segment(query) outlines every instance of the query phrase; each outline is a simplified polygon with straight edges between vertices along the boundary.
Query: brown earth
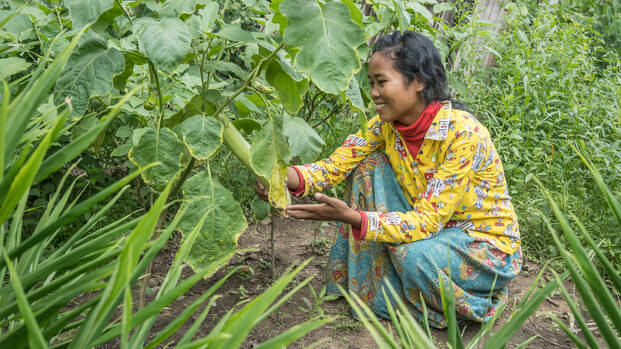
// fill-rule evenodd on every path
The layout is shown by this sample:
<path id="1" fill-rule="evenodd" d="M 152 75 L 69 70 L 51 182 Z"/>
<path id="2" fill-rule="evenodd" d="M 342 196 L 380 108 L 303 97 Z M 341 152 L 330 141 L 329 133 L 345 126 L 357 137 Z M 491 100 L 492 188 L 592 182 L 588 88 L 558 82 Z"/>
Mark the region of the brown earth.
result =
<path id="1" fill-rule="evenodd" d="M 154 327 L 155 332 L 162 329 L 231 268 L 242 265 L 253 268 L 254 274 L 246 268 L 239 271 L 223 284 L 217 293 L 222 296 L 211 310 L 196 337 L 204 337 L 225 313 L 241 301 L 254 298 L 270 286 L 272 279 L 270 244 L 270 220 L 251 225 L 239 239 L 239 248 L 253 248 L 259 251 L 236 255 L 228 264 L 209 279 L 200 282 L 163 312 Z M 289 267 L 312 257 L 312 262 L 294 279 L 293 284 L 297 284 L 306 278 L 316 275 L 310 284 L 318 292 L 325 283 L 324 271 L 333 235 L 333 224 L 309 221 L 286 219 L 275 215 L 274 247 L 275 271 L 277 278 Z M 350 307 L 343 298 L 322 303 L 321 310 L 328 316 L 335 317 L 335 321 L 320 328 L 294 343 L 290 348 L 306 348 L 319 341 L 318 348 L 377 348 L 373 339 L 361 323 L 351 317 Z M 508 347 L 513 348 L 532 337 L 537 336 L 527 347 L 532 348 L 557 347 L 562 348 L 574 348 L 573 344 L 546 314 L 552 313 L 571 324 L 572 316 L 561 295 L 555 291 L 522 326 L 510 341 Z M 305 287 L 250 333 L 242 348 L 250 348 L 273 337 L 291 327 L 309 319 L 309 314 L 300 308 L 308 306 L 306 300 L 313 301 L 309 288 Z M 533 282 L 541 267 L 526 259 L 522 273 L 510 283 L 510 303 L 502 316 L 501 323 L 507 320 L 515 306 Z M 149 284 L 151 291 L 157 292 L 175 256 L 179 239 L 172 239 L 155 260 Z M 476 334 L 480 326 L 475 323 L 467 323 L 462 329 L 466 343 Z M 431 330 L 437 347 L 446 347 L 447 330 Z M 181 330 L 168 340 L 168 346 L 179 340 L 192 321 L 188 321 Z M 147 292 L 147 302 L 153 298 L 153 292 Z M 574 293 L 573 285 L 566 284 L 570 293 Z M 184 271 L 185 277 L 191 273 L 188 266 Z M 385 327 L 391 326 L 389 321 L 383 321 Z M 115 347 L 115 343 L 107 343 L 106 347 Z M 193 315 L 192 320 L 198 316 L 198 311 Z"/>

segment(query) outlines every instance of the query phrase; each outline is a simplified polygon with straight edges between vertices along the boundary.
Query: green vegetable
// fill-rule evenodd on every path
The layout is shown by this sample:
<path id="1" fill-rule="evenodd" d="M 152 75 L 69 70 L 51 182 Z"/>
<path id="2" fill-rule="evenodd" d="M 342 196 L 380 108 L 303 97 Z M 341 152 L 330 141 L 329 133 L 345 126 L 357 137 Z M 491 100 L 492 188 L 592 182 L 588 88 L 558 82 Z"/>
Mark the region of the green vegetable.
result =
<path id="1" fill-rule="evenodd" d="M 144 109 L 149 110 L 149 111 L 154 109 L 157 103 L 157 96 L 155 92 L 153 91 L 151 91 L 148 96 L 146 100 L 143 105 Z"/>

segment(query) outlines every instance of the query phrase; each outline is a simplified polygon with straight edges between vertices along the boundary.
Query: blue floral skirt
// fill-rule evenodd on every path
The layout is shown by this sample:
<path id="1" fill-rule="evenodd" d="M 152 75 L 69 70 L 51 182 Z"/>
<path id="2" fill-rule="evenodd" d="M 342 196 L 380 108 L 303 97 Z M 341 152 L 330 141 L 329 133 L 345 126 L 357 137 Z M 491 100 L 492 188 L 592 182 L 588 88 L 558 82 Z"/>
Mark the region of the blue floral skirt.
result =
<path id="1" fill-rule="evenodd" d="M 508 294 L 508 282 L 517 275 L 521 268 L 522 258 L 520 249 L 512 255 L 506 254 L 485 240 L 472 237 L 461 228 L 446 228 L 431 238 L 410 243 L 383 243 L 368 241 L 355 241 L 351 232 L 351 226 L 339 223 L 328 261 L 327 292 L 340 295 L 337 285 L 357 295 L 380 317 L 390 318 L 382 291 L 385 278 L 393 286 L 401 298 L 417 318 L 422 319 L 421 294 L 427 307 L 429 324 L 437 328 L 446 328 L 446 322 L 443 314 L 439 278 L 447 285 L 452 281 L 458 318 L 481 322 L 490 320 L 498 306 L 506 301 Z M 361 162 L 349 176 L 345 196 L 345 200 L 350 207 L 363 211 L 406 212 L 412 209 L 396 179 L 394 172 L 386 156 L 380 152 L 374 152 Z M 397 304 L 386 289 L 392 304 Z"/>

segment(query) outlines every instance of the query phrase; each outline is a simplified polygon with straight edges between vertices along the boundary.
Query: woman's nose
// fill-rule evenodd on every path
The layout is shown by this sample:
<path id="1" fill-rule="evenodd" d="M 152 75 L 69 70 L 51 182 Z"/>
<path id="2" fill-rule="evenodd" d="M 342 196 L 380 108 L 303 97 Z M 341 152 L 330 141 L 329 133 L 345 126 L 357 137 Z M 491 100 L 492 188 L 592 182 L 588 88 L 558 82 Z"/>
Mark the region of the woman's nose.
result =
<path id="1" fill-rule="evenodd" d="M 370 93 L 371 97 L 378 97 L 380 96 L 379 91 L 379 89 L 375 86 L 374 86 L 370 88 Z"/>

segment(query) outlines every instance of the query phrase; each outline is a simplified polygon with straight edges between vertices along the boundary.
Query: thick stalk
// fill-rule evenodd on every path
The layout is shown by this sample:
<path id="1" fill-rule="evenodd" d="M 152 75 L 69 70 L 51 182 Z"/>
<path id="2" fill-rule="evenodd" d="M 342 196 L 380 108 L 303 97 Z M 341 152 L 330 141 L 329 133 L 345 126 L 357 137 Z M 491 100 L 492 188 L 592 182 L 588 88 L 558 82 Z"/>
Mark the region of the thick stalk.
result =
<path id="1" fill-rule="evenodd" d="M 274 239 L 275 223 L 276 219 L 275 218 L 275 214 L 272 213 L 271 218 L 270 242 L 271 265 L 271 273 L 272 281 L 274 281 L 276 277 L 275 270 L 275 266 L 274 245 Z"/>
<path id="2" fill-rule="evenodd" d="M 219 118 L 224 124 L 223 135 L 223 139 L 224 143 L 243 164 L 248 168 L 254 171 L 250 163 L 250 145 L 232 123 L 226 118 Z M 260 176 L 257 176 L 260 182 L 267 188 L 269 188 L 269 183 L 265 179 Z"/>
<path id="3" fill-rule="evenodd" d="M 163 97 L 159 80 L 158 73 L 157 69 L 151 60 L 148 60 L 148 64 L 150 69 L 151 78 L 154 79 L 156 86 L 156 91 L 158 95 L 158 132 L 163 125 L 163 117 L 164 113 L 163 106 Z"/>

